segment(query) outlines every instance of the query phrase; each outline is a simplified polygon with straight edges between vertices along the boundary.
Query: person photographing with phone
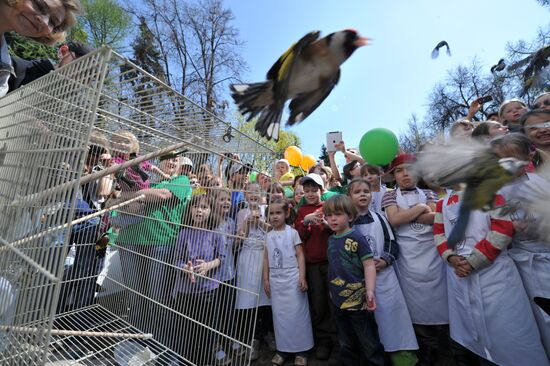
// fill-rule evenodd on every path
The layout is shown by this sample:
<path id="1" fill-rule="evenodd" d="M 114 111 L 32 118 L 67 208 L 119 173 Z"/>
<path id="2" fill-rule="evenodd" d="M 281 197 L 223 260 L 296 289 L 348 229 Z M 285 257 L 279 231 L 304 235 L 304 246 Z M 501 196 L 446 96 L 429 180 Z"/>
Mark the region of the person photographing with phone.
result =
<path id="1" fill-rule="evenodd" d="M 469 121 L 473 121 L 473 119 L 476 113 L 483 109 L 483 105 L 493 100 L 493 96 L 487 95 L 489 96 L 485 96 L 475 99 L 472 103 L 469 108 L 468 113 L 465 119 Z"/>

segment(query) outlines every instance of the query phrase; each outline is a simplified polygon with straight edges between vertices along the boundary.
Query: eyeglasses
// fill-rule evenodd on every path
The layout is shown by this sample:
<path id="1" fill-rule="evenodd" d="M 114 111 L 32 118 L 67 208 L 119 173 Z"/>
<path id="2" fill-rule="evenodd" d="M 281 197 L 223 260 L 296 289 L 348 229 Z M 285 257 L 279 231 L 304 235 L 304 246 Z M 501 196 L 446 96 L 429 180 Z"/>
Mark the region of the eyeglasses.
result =
<path id="1" fill-rule="evenodd" d="M 544 121 L 546 122 L 542 122 L 532 125 L 524 126 L 525 129 L 535 129 L 546 128 L 550 128 L 550 121 Z"/>
<path id="2" fill-rule="evenodd" d="M 550 99 L 546 99 L 532 105 L 532 109 L 539 109 L 543 107 L 544 106 L 550 106 Z"/>

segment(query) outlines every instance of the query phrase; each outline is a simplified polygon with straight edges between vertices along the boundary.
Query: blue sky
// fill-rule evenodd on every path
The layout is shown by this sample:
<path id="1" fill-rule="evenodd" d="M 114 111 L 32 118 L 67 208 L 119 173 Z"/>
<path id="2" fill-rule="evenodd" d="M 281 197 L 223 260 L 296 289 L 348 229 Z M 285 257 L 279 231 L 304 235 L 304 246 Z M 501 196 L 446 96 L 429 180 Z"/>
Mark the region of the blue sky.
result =
<path id="1" fill-rule="evenodd" d="M 240 31 L 241 38 L 246 44 L 242 53 L 250 68 L 242 80 L 252 82 L 264 80 L 267 70 L 289 46 L 311 30 L 321 30 L 323 36 L 335 31 L 348 28 L 355 28 L 363 35 L 373 39 L 372 45 L 360 49 L 343 65 L 340 82 L 321 106 L 300 125 L 291 129 L 300 136 L 304 153 L 318 156 L 327 131 L 342 131 L 347 146 L 356 146 L 364 133 L 373 128 L 386 127 L 398 134 L 406 130 L 406 124 L 413 112 L 422 118 L 428 94 L 436 83 L 444 79 L 447 71 L 461 64 L 469 64 L 475 56 L 488 68 L 504 56 L 506 43 L 523 39 L 529 40 L 534 37 L 538 28 L 548 24 L 550 12 L 533 0 L 464 0 L 460 1 L 424 0 L 349 1 L 309 0 L 266 0 L 256 1 L 232 0 L 225 3 L 235 14 L 235 25 Z M 452 58 L 441 52 L 437 60 L 430 59 L 431 50 L 440 40 L 447 40 L 451 47 Z"/>

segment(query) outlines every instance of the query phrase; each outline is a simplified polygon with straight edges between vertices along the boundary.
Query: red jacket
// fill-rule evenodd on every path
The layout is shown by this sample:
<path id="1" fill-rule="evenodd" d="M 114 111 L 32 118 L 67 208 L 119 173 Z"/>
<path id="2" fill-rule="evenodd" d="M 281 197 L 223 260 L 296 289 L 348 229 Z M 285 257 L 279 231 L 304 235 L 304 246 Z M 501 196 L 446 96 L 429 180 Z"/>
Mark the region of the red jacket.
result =
<path id="1" fill-rule="evenodd" d="M 328 262 L 327 255 L 328 243 L 328 239 L 332 232 L 325 224 L 316 224 L 304 225 L 304 217 L 318 210 L 322 209 L 323 203 L 322 201 L 315 205 L 305 204 L 299 208 L 295 222 L 295 228 L 298 232 L 303 242 L 305 250 L 305 255 L 306 263 L 324 263 Z"/>

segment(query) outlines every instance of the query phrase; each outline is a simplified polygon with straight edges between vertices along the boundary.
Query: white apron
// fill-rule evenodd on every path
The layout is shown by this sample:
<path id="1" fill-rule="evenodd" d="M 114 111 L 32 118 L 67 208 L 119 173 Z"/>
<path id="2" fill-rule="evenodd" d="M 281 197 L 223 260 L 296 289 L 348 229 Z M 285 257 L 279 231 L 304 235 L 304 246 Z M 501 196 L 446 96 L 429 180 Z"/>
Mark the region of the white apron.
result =
<path id="1" fill-rule="evenodd" d="M 434 241 L 432 225 L 424 225 L 416 222 L 412 222 L 396 228 L 396 235 L 399 248 L 399 256 L 395 263 L 397 276 L 413 323 L 425 325 L 449 324 L 445 267 L 437 251 Z M 411 194 L 403 195 L 398 187 L 396 200 L 398 208 L 408 209 L 419 203 L 426 203 L 426 196 L 421 190 L 417 189 L 418 194 Z"/>
<path id="2" fill-rule="evenodd" d="M 380 186 L 380 191 L 378 192 L 371 192 L 371 202 L 369 210 L 382 214 L 383 214 L 382 205 L 382 203 L 383 197 L 387 190 L 387 188 L 384 184 Z"/>
<path id="3" fill-rule="evenodd" d="M 237 289 L 235 309 L 249 309 L 261 306 L 270 305 L 270 301 L 265 292 L 262 283 L 263 264 L 264 256 L 265 232 L 257 228 L 251 229 L 248 237 L 243 240 L 242 247 L 238 255 L 236 281 Z"/>
<path id="4" fill-rule="evenodd" d="M 550 315 L 546 314 L 539 306 L 534 303 L 533 298 L 538 296 L 543 297 L 550 298 L 550 243 L 541 242 L 523 234 L 517 233 L 514 237 L 512 243 L 513 248 L 509 250 L 509 254 L 516 264 L 526 291 L 529 298 L 547 355 L 550 359 Z M 515 198 L 516 187 L 523 182 L 520 179 L 518 183 L 509 185 L 504 187 L 501 192 L 504 196 L 507 202 Z M 537 217 L 532 215 L 528 215 L 521 209 L 511 215 L 513 221 L 518 220 L 533 220 L 536 224 Z M 538 182 L 536 183 L 550 191 L 550 183 L 536 174 L 527 173 L 527 179 Z"/>
<path id="5" fill-rule="evenodd" d="M 380 340 L 386 352 L 393 352 L 403 350 L 417 350 L 418 346 L 410 315 L 393 266 L 390 265 L 377 273 L 375 292 L 376 296 L 377 308 L 374 314 L 378 329 Z M 384 249 L 384 231 L 381 225 L 385 225 L 391 238 L 394 239 L 389 224 L 381 222 L 384 218 L 371 211 L 374 222 L 370 224 L 353 225 L 365 238 L 369 243 L 373 252 L 374 258 L 379 259 Z"/>
<path id="6" fill-rule="evenodd" d="M 269 262 L 269 275 L 274 328 L 277 350 L 283 352 L 297 353 L 306 351 L 314 347 L 314 342 L 307 293 L 299 291 L 299 274 L 294 245 L 292 241 L 292 228 L 287 225 L 283 234 L 278 237 L 274 231 L 268 233 L 267 246 Z M 293 256 L 293 258 L 282 257 L 285 253 L 287 257 Z"/>
<path id="7" fill-rule="evenodd" d="M 518 272 L 511 259 L 504 250 L 489 267 L 474 271 L 465 278 L 460 278 L 454 274 L 454 269 L 449 264 L 447 274 L 449 299 L 450 331 L 451 338 L 476 354 L 501 366 L 533 365 L 542 366 L 549 365 L 531 309 Z M 464 240 L 457 247 L 457 253 L 467 257 L 478 242 L 485 238 L 490 229 L 490 214 L 477 210 L 472 212 Z M 446 236 L 450 234 L 458 216 L 460 204 L 447 205 L 450 195 L 443 202 L 444 227 Z"/>

